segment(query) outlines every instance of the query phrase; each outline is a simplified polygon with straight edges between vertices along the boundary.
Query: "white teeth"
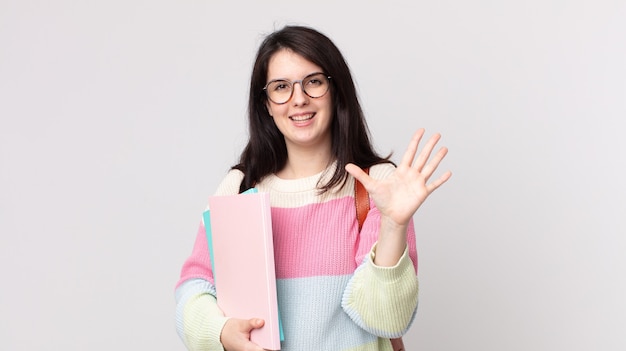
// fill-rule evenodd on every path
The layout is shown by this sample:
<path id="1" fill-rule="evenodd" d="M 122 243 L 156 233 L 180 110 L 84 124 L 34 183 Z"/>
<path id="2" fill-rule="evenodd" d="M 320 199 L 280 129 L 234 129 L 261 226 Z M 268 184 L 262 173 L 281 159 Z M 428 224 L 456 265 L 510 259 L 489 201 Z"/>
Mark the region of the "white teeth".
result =
<path id="1" fill-rule="evenodd" d="M 313 114 L 308 114 L 310 115 L 307 115 L 293 116 L 289 118 L 293 120 L 294 121 L 304 121 L 312 118 L 313 116 Z"/>

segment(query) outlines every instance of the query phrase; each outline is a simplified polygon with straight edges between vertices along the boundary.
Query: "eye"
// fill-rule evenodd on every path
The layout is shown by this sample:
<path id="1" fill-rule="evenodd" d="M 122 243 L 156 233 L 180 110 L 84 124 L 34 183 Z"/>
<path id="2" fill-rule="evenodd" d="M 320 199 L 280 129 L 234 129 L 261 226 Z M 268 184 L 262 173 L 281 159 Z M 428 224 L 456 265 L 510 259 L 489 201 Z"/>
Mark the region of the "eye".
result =
<path id="1" fill-rule="evenodd" d="M 325 76 L 320 73 L 316 73 L 304 79 L 304 84 L 309 87 L 314 88 L 324 86 L 327 84 L 327 80 Z"/>
<path id="2" fill-rule="evenodd" d="M 323 84 L 322 80 L 316 77 L 314 77 L 310 79 L 306 82 L 307 85 L 314 86 L 319 86 Z"/>
<path id="3" fill-rule="evenodd" d="M 270 89 L 277 92 L 286 91 L 290 90 L 290 85 L 288 82 L 284 81 L 275 81 L 270 85 Z"/>

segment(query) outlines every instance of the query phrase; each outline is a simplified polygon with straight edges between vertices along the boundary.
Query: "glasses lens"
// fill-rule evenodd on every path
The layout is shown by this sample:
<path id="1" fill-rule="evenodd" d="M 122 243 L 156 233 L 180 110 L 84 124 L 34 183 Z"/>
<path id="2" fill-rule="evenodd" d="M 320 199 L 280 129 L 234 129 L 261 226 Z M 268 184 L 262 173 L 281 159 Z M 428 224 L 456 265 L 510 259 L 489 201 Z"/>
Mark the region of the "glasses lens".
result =
<path id="1" fill-rule="evenodd" d="M 267 86 L 266 91 L 269 99 L 275 103 L 280 104 L 287 102 L 290 98 L 292 93 L 292 84 L 285 80 L 277 80 L 270 82 Z"/>
<path id="2" fill-rule="evenodd" d="M 323 96 L 328 91 L 329 87 L 329 83 L 328 79 L 324 74 L 320 73 L 316 73 L 303 79 L 302 85 L 304 90 L 306 94 L 313 98 L 317 98 Z"/>

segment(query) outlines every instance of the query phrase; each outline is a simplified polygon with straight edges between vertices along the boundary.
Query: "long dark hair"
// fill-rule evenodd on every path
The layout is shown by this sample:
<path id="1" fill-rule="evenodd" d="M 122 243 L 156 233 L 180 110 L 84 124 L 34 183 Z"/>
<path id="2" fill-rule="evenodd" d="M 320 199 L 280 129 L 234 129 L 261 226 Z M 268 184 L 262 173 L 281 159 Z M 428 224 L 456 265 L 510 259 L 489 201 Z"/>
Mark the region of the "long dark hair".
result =
<path id="1" fill-rule="evenodd" d="M 331 127 L 332 140 L 331 151 L 337 162 L 337 168 L 327 183 L 319 185 L 321 193 L 346 182 L 348 174 L 344 168 L 347 163 L 353 163 L 362 168 L 379 163 L 388 162 L 391 155 L 384 157 L 379 156 L 374 150 L 370 140 L 369 132 L 349 68 L 338 48 L 327 36 L 311 28 L 300 26 L 287 26 L 268 35 L 261 44 L 257 54 L 251 77 L 248 108 L 249 128 L 249 140 L 240 157 L 239 163 L 231 168 L 240 170 L 245 174 L 240 189 L 242 191 L 253 186 L 265 176 L 280 171 L 286 164 L 288 155 L 284 137 L 275 124 L 266 108 L 267 98 L 263 88 L 266 84 L 269 60 L 280 49 L 288 49 L 322 68 L 325 73 L 331 76 L 331 89 L 334 112 Z"/>

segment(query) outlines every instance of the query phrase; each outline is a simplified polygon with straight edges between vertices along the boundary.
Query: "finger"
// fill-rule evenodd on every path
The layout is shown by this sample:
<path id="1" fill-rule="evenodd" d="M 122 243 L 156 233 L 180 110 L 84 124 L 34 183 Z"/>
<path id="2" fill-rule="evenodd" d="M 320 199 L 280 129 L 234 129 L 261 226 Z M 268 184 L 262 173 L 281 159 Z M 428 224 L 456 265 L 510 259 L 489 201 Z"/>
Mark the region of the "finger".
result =
<path id="1" fill-rule="evenodd" d="M 262 328 L 264 325 L 264 320 L 262 319 L 257 318 L 253 318 L 248 320 L 248 324 L 249 328 L 248 330 L 257 329 Z"/>
<path id="2" fill-rule="evenodd" d="M 258 318 L 252 318 L 247 321 L 247 324 L 249 328 L 248 331 L 248 336 L 252 330 L 262 328 L 266 322 L 262 319 Z M 264 349 L 248 340 L 246 348 L 244 349 L 251 351 L 263 351 Z M 249 340 L 249 336 L 248 337 Z"/>
<path id="3" fill-rule="evenodd" d="M 452 175 L 451 171 L 447 171 L 440 177 L 439 178 L 428 185 L 427 186 L 427 190 L 429 194 L 436 190 L 438 188 L 447 181 L 449 180 Z"/>
<path id="4" fill-rule="evenodd" d="M 446 147 L 442 147 L 433 157 L 428 163 L 427 165 L 423 167 L 421 173 L 427 181 L 430 177 L 431 177 L 435 170 L 436 170 L 443 159 L 447 154 L 448 150 Z"/>
<path id="5" fill-rule="evenodd" d="M 345 166 L 346 171 L 350 174 L 360 182 L 361 182 L 366 189 L 368 189 L 371 179 L 371 177 L 355 164 L 350 163 Z"/>
<path id="6" fill-rule="evenodd" d="M 400 166 L 411 167 L 415 156 L 417 152 L 418 146 L 425 131 L 422 127 L 415 132 L 410 141 L 399 165 Z"/>
<path id="7" fill-rule="evenodd" d="M 415 161 L 413 166 L 420 172 L 421 172 L 430 156 L 435 146 L 442 136 L 438 132 L 430 138 L 426 144 L 417 157 Z"/>

